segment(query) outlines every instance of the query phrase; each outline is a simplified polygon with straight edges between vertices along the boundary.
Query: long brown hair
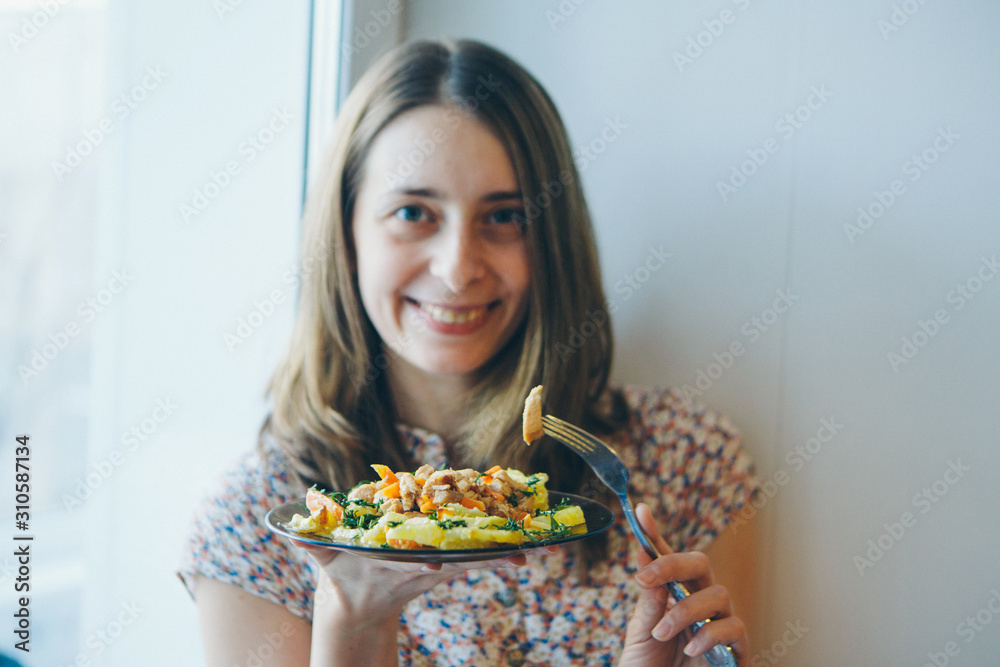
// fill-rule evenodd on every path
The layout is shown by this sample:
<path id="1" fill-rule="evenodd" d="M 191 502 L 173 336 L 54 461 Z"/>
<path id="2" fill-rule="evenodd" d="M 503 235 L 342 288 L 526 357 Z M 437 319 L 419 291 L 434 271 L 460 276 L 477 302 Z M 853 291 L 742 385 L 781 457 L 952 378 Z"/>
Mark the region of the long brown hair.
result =
<path id="1" fill-rule="evenodd" d="M 274 409 L 262 427 L 261 447 L 270 435 L 292 463 L 292 472 L 301 483 L 343 491 L 374 476 L 368 465 L 381 462 L 396 470 L 412 470 L 424 462 L 411 460 L 397 430 L 397 413 L 384 373 L 391 351 L 381 342 L 360 301 L 350 233 L 353 207 L 367 153 L 379 131 L 403 112 L 424 105 L 440 105 L 462 122 L 482 122 L 507 148 L 524 199 L 527 222 L 525 230 L 532 280 L 528 311 L 522 327 L 488 365 L 468 398 L 468 421 L 455 444 L 456 464 L 483 469 L 495 465 L 549 473 L 553 490 L 578 491 L 588 482 L 589 471 L 576 454 L 545 440 L 529 448 L 520 439 L 520 417 L 524 399 L 533 385 L 545 384 L 544 410 L 598 432 L 609 433 L 621 425 L 623 403 L 619 394 L 606 392 L 612 353 L 612 338 L 591 222 L 564 127 L 551 99 L 534 78 L 506 55 L 477 41 L 407 43 L 382 58 L 359 80 L 338 117 L 329 154 L 307 201 L 303 223 L 301 287 L 292 342 L 269 387 Z"/>

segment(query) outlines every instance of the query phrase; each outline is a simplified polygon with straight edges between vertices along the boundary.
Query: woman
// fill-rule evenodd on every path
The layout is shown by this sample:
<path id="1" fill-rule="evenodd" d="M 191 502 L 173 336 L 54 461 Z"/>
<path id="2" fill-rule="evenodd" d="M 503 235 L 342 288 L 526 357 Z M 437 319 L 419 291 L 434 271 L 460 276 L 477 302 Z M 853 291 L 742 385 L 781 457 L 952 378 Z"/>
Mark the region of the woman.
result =
<path id="1" fill-rule="evenodd" d="M 270 387 L 275 408 L 263 427 L 258 452 L 233 469 L 199 512 L 181 575 L 197 601 L 209 665 L 581 664 L 680 665 L 719 642 L 732 645 L 742 664 L 749 662 L 745 623 L 733 613 L 732 596 L 748 610 L 752 579 L 752 531 L 722 532 L 725 525 L 756 490 L 749 463 L 728 423 L 671 392 L 608 388 L 612 340 L 591 225 L 563 126 L 551 100 L 535 80 L 509 58 L 478 42 L 409 44 L 386 56 L 361 79 L 338 117 L 332 151 L 306 209 L 303 244 L 304 270 L 293 342 Z M 603 436 L 629 464 L 641 523 L 666 555 L 650 563 L 620 522 L 601 540 L 483 563 L 443 565 L 395 564 L 277 539 L 261 525 L 268 509 L 301 496 L 310 485 L 344 490 L 373 477 L 369 464 L 382 463 L 397 471 L 423 465 L 485 469 L 494 465 L 549 473 L 553 489 L 601 497 L 603 491 L 579 457 L 554 442 L 519 444 L 520 410 L 529 389 L 545 384 L 545 410 Z M 687 581 L 695 593 L 676 606 L 661 587 L 669 580 Z M 703 617 L 716 619 L 691 640 L 685 628 Z M 670 523 L 664 538 L 652 518 L 650 507 Z M 713 569 L 727 586 L 713 585 Z"/>

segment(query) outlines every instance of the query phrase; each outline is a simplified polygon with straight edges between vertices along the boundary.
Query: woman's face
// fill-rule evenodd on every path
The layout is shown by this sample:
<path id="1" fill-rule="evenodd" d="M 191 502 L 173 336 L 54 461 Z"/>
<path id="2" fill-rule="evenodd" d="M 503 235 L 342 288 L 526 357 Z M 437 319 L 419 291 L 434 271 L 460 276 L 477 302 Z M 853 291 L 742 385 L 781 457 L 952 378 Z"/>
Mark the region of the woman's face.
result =
<path id="1" fill-rule="evenodd" d="M 526 316 L 530 273 L 523 227 L 522 200 L 515 174 L 504 146 L 484 125 L 452 108 L 424 106 L 406 112 L 385 127 L 371 145 L 357 195 L 352 222 L 358 279 L 363 306 L 385 345 L 394 352 L 391 367 L 402 361 L 429 374 L 470 376 L 490 360 L 511 337 Z"/>

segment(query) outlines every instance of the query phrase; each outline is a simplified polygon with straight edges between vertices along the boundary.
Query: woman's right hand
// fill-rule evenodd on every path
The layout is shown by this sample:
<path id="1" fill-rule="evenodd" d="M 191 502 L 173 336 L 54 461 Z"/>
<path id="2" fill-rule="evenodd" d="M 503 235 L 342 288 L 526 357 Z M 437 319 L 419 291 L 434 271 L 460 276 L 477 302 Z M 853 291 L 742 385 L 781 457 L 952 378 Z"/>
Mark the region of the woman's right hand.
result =
<path id="1" fill-rule="evenodd" d="M 320 570 L 314 603 L 311 665 L 329 667 L 340 664 L 395 665 L 397 658 L 397 633 L 400 613 L 407 603 L 432 588 L 468 570 L 524 566 L 527 558 L 522 554 L 495 560 L 466 563 L 426 564 L 378 560 L 359 556 L 349 552 L 315 546 L 292 540 L 292 545 L 305 549 Z"/>

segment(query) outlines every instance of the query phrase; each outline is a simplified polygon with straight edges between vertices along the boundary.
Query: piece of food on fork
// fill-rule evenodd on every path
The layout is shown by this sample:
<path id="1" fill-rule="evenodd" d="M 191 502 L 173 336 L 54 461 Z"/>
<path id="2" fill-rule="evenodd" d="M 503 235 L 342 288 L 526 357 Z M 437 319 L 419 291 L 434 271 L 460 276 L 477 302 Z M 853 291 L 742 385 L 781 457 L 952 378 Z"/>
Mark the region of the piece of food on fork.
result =
<path id="1" fill-rule="evenodd" d="M 542 407 L 541 398 L 542 386 L 540 385 L 533 388 L 530 392 L 526 400 L 523 415 L 523 437 L 525 442 L 529 445 L 534 441 L 542 437 L 544 433 L 542 419 Z"/>

